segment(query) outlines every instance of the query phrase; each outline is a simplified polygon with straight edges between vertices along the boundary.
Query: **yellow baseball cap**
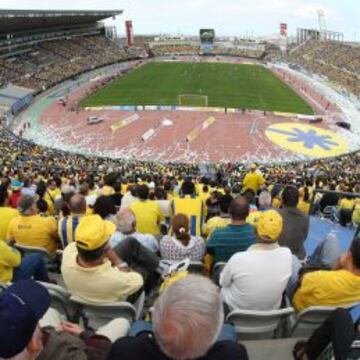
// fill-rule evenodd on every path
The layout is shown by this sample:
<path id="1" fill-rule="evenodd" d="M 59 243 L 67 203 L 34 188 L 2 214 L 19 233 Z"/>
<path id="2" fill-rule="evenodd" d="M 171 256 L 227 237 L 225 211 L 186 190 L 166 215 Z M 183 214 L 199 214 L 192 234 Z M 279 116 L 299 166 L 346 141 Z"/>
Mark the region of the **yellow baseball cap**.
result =
<path id="1" fill-rule="evenodd" d="M 256 225 L 258 221 L 262 214 L 262 212 L 258 211 L 254 211 L 253 213 L 252 211 L 246 219 L 246 222 L 256 227 Z"/>
<path id="2" fill-rule="evenodd" d="M 251 165 L 251 169 L 256 169 L 257 167 L 258 166 L 254 163 L 252 164 Z"/>
<path id="3" fill-rule="evenodd" d="M 280 235 L 282 231 L 283 225 L 283 220 L 281 216 L 277 211 L 273 210 L 269 210 L 262 213 L 258 220 L 256 224 L 257 232 L 260 238 L 276 242 Z"/>
<path id="4" fill-rule="evenodd" d="M 89 250 L 89 251 L 98 249 L 107 243 L 110 237 L 114 234 L 116 230 L 116 226 L 112 223 L 108 221 L 104 221 L 99 215 L 90 215 L 92 216 L 87 216 L 82 219 L 76 229 L 75 234 L 75 239 L 78 247 L 84 250 Z"/>

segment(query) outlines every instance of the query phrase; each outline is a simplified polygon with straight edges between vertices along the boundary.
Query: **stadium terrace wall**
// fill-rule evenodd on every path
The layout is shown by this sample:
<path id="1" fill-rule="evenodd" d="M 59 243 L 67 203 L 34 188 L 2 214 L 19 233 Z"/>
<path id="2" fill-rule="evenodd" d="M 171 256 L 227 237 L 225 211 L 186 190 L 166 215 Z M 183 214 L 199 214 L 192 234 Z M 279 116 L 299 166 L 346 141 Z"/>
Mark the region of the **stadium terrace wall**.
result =
<path id="1" fill-rule="evenodd" d="M 34 98 L 33 93 L 34 92 L 28 89 L 16 86 L 9 85 L 4 88 L 0 88 L 0 106 L 8 112 L 15 115 L 23 109 L 30 105 Z"/>
<path id="2" fill-rule="evenodd" d="M 134 112 L 139 111 L 187 111 L 210 112 L 235 113 L 242 113 L 246 110 L 250 110 L 252 112 L 264 113 L 264 110 L 249 109 L 241 108 L 212 107 L 194 107 L 184 106 L 144 105 L 116 105 L 114 106 L 85 107 L 84 110 L 89 111 L 104 111 L 113 110 Z M 272 111 L 265 111 L 266 113 L 270 113 L 278 116 L 295 118 L 299 120 L 316 120 L 323 117 L 320 115 L 306 115 L 286 112 Z"/>
<path id="3" fill-rule="evenodd" d="M 32 103 L 34 98 L 33 95 L 29 94 L 12 105 L 11 109 L 11 113 L 14 115 L 15 115 L 27 107 Z"/>

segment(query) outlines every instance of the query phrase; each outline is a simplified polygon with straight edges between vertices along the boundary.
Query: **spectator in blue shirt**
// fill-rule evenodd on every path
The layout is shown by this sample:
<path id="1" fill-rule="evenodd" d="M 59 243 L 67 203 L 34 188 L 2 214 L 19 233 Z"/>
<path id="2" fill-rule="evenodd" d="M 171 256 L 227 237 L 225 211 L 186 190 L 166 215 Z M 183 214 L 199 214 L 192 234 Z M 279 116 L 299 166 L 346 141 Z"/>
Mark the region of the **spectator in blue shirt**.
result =
<path id="1" fill-rule="evenodd" d="M 256 240 L 255 231 L 254 227 L 245 221 L 249 214 L 249 204 L 246 198 L 242 196 L 237 196 L 231 203 L 229 210 L 231 218 L 231 224 L 225 227 L 214 230 L 209 239 L 207 245 L 207 253 L 214 257 L 214 263 L 219 262 L 227 262 L 232 255 L 238 252 L 247 250 L 249 246 L 253 245 Z"/>

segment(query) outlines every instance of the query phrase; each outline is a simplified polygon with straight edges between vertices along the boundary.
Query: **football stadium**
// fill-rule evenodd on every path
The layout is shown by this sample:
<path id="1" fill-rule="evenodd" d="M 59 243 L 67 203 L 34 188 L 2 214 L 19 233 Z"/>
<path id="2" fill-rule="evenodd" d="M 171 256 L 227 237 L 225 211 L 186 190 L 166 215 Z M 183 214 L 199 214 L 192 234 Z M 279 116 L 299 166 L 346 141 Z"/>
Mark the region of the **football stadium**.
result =
<path id="1" fill-rule="evenodd" d="M 199 20 L 192 34 L 164 34 L 154 19 L 151 31 L 138 32 L 136 18 L 129 20 L 126 8 L 111 10 L 70 10 L 0 9 L 0 359 L 179 360 L 289 360 L 359 359 L 360 305 L 360 43 L 350 37 L 345 22 L 339 32 L 330 29 L 325 9 L 313 11 L 319 25 L 309 28 L 302 15 L 277 24 L 271 35 L 256 36 L 252 33 L 224 35 L 224 29 L 207 26 Z M 171 15 L 175 4 L 160 7 Z"/>

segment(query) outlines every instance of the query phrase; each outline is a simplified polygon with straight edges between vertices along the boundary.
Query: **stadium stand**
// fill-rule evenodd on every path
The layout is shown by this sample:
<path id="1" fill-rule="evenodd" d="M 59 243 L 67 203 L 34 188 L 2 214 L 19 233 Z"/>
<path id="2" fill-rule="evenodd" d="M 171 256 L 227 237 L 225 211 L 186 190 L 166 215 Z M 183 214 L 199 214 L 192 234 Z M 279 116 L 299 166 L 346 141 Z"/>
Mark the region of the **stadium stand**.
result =
<path id="1" fill-rule="evenodd" d="M 186 163 L 162 163 L 83 156 L 40 146 L 15 135 L 7 127 L 0 113 L 0 358 L 12 358 L 25 350 L 44 359 L 106 359 L 135 359 L 156 358 L 207 359 L 263 359 L 266 348 L 268 359 L 288 359 L 299 332 L 307 339 L 319 325 L 319 329 L 308 342 L 298 343 L 295 348 L 296 358 L 315 353 L 314 359 L 329 349 L 337 354 L 339 342 L 326 332 L 340 321 L 351 329 L 350 310 L 355 322 L 359 320 L 355 311 L 360 300 L 360 152 L 335 158 L 280 164 L 214 164 L 212 174 L 205 174 L 201 165 Z M 127 50 L 106 36 L 94 22 L 119 13 L 114 12 L 63 12 L 58 18 L 55 13 L 40 12 L 33 18 L 30 12 L 0 12 L 0 33 L 35 29 L 48 20 L 50 26 L 45 33 L 0 38 L 0 81 L 6 94 L 13 97 L 14 103 L 3 103 L 0 90 L 0 108 L 24 105 L 33 95 L 32 89 L 38 92 L 81 73 L 103 66 L 148 55 L 144 46 Z M 359 65 L 358 49 L 342 44 L 309 42 L 291 53 L 291 61 L 342 85 L 356 94 L 360 93 L 356 81 Z M 199 54 L 199 46 L 162 44 L 150 47 L 154 56 Z M 227 50 L 231 56 L 262 57 L 264 52 L 238 48 Z M 354 331 L 342 334 L 347 352 L 355 335 Z M 256 344 L 237 341 L 256 337 Z M 42 344 L 42 335 L 48 340 L 44 348 L 33 344 Z M 61 316 L 72 323 L 62 322 Z"/>
<path id="2" fill-rule="evenodd" d="M 240 57 L 246 58 L 261 59 L 265 54 L 265 47 L 264 45 L 242 44 L 227 46 L 226 44 L 220 45 L 215 46 L 213 53 L 217 55 L 222 55 Z"/>
<path id="3" fill-rule="evenodd" d="M 359 70 L 360 66 L 360 46 L 335 42 L 325 42 L 313 40 L 308 40 L 307 42 L 296 48 L 289 54 L 289 62 L 297 64 L 314 74 L 318 74 L 328 78 L 332 83 L 341 85 L 341 86 L 348 91 L 358 96 L 360 95 L 360 88 L 359 84 L 360 74 Z"/>
<path id="4" fill-rule="evenodd" d="M 68 78 L 93 69 L 99 67 L 126 60 L 130 58 L 126 51 L 111 40 L 102 36 L 93 35 L 95 36 L 83 36 L 70 39 L 65 39 L 42 42 L 36 46 L 31 48 L 31 52 L 21 55 L 21 57 L 12 57 L 1 61 L 0 68 L 7 75 L 2 78 L 4 84 L 10 82 L 17 85 L 32 89 L 39 90 L 44 87 L 46 88 L 63 81 Z"/>
<path id="5" fill-rule="evenodd" d="M 166 42 L 161 42 L 159 43 L 153 42 L 149 44 L 149 48 L 151 52 L 154 56 L 195 55 L 198 55 L 200 52 L 200 46 L 196 44 L 188 44 L 185 42 L 181 43 L 177 42 L 173 43 L 170 41 Z M 219 56 L 221 55 L 260 59 L 264 54 L 265 46 L 259 46 L 243 44 L 244 45 L 222 44 L 218 44 L 213 48 L 212 54 Z"/>
<path id="6" fill-rule="evenodd" d="M 176 44 L 167 43 L 163 43 L 159 44 L 153 43 L 154 44 L 150 44 L 150 49 L 154 56 L 185 55 L 198 55 L 200 51 L 200 46 L 189 44 L 182 44 L 174 43 Z"/>
<path id="7" fill-rule="evenodd" d="M 105 36 L 105 28 L 100 26 L 97 21 L 120 13 L 115 11 L 101 12 L 83 12 L 79 11 L 71 12 L 37 12 L 37 18 L 43 18 L 44 24 L 36 22 L 31 12 L 7 11 L 1 11 L 0 14 L 3 24 L 4 37 L 0 38 L 0 82 L 3 86 L 10 83 L 38 91 L 43 90 L 67 79 L 92 69 L 127 60 L 139 55 L 135 53 L 130 54 L 120 44 Z M 21 30 L 28 30 L 28 35 L 24 36 Z M 40 25 L 41 31 L 36 27 Z M 59 26 L 54 30 L 55 25 Z"/>

